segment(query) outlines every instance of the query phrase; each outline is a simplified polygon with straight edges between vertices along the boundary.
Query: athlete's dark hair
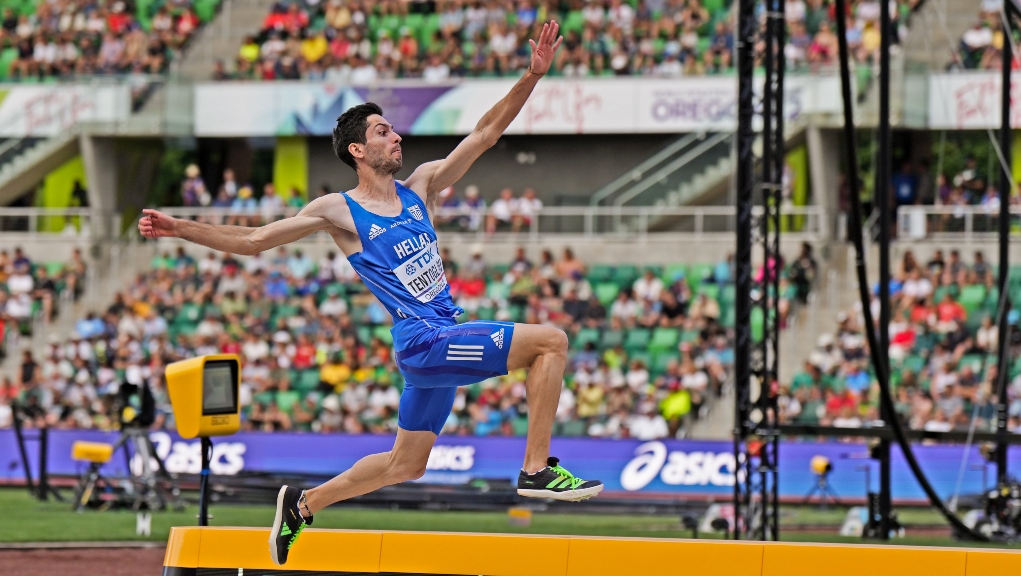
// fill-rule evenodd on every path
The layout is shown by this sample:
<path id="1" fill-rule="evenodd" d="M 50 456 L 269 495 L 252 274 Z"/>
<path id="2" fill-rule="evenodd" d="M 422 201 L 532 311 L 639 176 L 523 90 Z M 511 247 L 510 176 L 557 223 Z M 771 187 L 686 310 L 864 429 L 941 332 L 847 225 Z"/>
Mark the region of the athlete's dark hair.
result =
<path id="1" fill-rule="evenodd" d="M 372 114 L 382 115 L 383 111 L 380 106 L 372 102 L 368 102 L 350 108 L 338 117 L 336 126 L 333 132 L 333 146 L 336 156 L 345 163 L 357 170 L 356 162 L 348 150 L 350 144 L 354 143 L 365 144 L 367 140 L 366 134 L 368 126 L 367 118 Z"/>

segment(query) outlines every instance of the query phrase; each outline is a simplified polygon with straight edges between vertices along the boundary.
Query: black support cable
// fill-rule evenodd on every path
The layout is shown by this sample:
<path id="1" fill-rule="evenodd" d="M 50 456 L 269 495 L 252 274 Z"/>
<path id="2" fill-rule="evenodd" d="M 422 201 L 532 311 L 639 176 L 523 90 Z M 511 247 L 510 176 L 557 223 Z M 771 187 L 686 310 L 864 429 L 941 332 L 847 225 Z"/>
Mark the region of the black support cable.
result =
<path id="1" fill-rule="evenodd" d="M 847 182 L 851 204 L 849 233 L 855 248 L 855 265 L 866 335 L 869 344 L 870 358 L 875 368 L 883 403 L 893 404 L 889 388 L 888 373 L 885 369 L 885 364 L 877 360 L 880 352 L 873 318 L 871 312 L 863 245 L 860 188 L 858 172 L 857 140 L 855 132 L 850 81 L 849 56 L 846 34 L 846 0 L 835 0 L 837 17 L 836 21 L 840 61 L 841 87 L 842 92 L 845 146 L 847 157 Z M 914 476 L 932 504 L 960 534 L 978 541 L 989 541 L 986 537 L 968 527 L 948 509 L 930 484 L 915 457 L 898 418 L 894 417 L 887 422 Z"/>

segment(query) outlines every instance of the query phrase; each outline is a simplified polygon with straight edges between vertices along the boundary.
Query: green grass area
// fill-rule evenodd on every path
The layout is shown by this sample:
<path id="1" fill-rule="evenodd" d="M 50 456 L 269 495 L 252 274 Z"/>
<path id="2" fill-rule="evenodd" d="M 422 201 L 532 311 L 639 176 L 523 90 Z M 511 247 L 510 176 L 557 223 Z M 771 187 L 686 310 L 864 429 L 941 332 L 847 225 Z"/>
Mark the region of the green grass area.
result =
<path id="1" fill-rule="evenodd" d="M 505 513 L 396 510 L 333 507 L 316 514 L 315 528 L 377 529 L 387 530 L 477 532 L 671 538 L 690 538 L 690 532 L 682 529 L 677 518 L 669 516 L 598 514 L 534 513 L 531 527 L 511 527 Z M 18 514 L 18 522 L 0 522 L 0 542 L 83 541 L 165 541 L 172 526 L 193 526 L 197 524 L 197 507 L 193 506 L 182 512 L 163 512 L 153 514 L 151 537 L 135 536 L 135 515 L 129 511 L 88 511 L 74 514 L 68 504 L 35 501 L 22 489 L 2 489 L 0 493 L 0 510 Z M 844 538 L 837 535 L 837 528 L 846 512 L 841 509 L 783 508 L 782 526 L 813 525 L 833 525 L 830 530 L 814 532 L 780 531 L 784 540 L 804 542 L 862 543 L 858 538 Z M 272 507 L 215 505 L 211 507 L 212 526 L 270 526 L 273 514 Z M 892 543 L 911 545 L 944 546 L 969 545 L 955 542 L 947 537 L 909 537 Z M 901 511 L 901 518 L 910 524 L 939 524 L 939 517 L 933 512 L 922 510 Z M 706 538 L 720 538 L 719 534 L 701 534 Z"/>

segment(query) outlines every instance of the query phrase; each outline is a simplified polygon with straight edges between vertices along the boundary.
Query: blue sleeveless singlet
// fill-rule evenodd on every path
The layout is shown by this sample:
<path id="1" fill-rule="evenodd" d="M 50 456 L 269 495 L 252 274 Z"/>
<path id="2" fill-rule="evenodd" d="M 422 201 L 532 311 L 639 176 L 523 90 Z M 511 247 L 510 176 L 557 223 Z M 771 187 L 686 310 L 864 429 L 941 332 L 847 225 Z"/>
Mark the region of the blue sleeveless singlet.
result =
<path id="1" fill-rule="evenodd" d="M 465 312 L 453 303 L 438 248 L 436 232 L 429 219 L 425 204 L 417 194 L 400 183 L 396 183 L 396 190 L 403 207 L 401 213 L 393 218 L 383 217 L 366 210 L 345 193 L 362 246 L 362 251 L 349 256 L 349 261 L 369 289 L 389 311 L 395 323 L 392 329 L 395 361 L 405 380 L 398 413 L 398 427 L 407 430 L 440 433 L 451 412 L 457 387 L 506 374 L 508 357 L 514 333 L 514 324 L 509 322 L 473 321 L 458 326 L 455 318 Z"/>
<path id="2" fill-rule="evenodd" d="M 417 194 L 398 182 L 395 187 L 402 204 L 402 212 L 394 218 L 381 216 L 363 209 L 348 193 L 344 193 L 362 244 L 362 251 L 349 256 L 350 263 L 366 285 L 392 316 L 395 324 L 409 318 L 426 319 L 453 319 L 464 312 L 452 300 L 440 256 L 435 229 L 429 220 L 425 204 Z"/>

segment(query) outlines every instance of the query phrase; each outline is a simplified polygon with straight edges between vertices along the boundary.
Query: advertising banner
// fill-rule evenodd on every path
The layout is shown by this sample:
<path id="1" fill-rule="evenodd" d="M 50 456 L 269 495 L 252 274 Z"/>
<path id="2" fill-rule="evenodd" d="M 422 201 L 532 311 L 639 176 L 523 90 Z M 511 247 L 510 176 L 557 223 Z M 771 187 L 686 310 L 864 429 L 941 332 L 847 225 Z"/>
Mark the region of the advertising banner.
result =
<path id="1" fill-rule="evenodd" d="M 996 128 L 1000 127 L 1001 101 L 1001 80 L 999 71 L 968 71 L 951 74 L 935 74 L 929 76 L 929 127 L 933 129 L 979 129 Z M 1012 97 L 1010 122 L 1013 128 L 1021 128 L 1021 108 L 1016 103 L 1021 85 L 1021 76 L 1016 71 L 1011 78 Z"/>
<path id="2" fill-rule="evenodd" d="M 732 445 L 729 441 L 654 441 L 554 438 L 551 452 L 579 477 L 601 479 L 610 492 L 725 498 L 732 494 L 735 478 Z M 280 472 L 331 475 L 343 471 L 364 455 L 390 450 L 394 437 L 383 435 L 300 434 L 292 433 L 243 433 L 215 440 L 211 469 L 213 474 L 230 476 L 243 472 Z M 818 454 L 829 458 L 833 466 L 828 483 L 840 498 L 864 498 L 868 479 L 872 490 L 878 490 L 878 465 L 868 458 L 868 446 L 858 443 L 781 441 L 780 498 L 801 499 L 816 485 L 817 478 L 810 469 L 810 460 Z M 526 440 L 515 437 L 441 436 L 431 455 L 423 482 L 462 484 L 474 478 L 516 479 L 522 460 Z M 984 462 L 975 446 L 966 451 L 960 445 L 916 446 L 915 453 L 937 492 L 946 499 L 954 493 L 959 471 L 964 468 L 960 489 L 962 494 L 977 493 L 996 476 L 993 467 Z M 102 432 L 54 430 L 50 435 L 49 467 L 51 474 L 79 474 L 86 466 L 71 460 L 71 445 L 77 440 L 116 442 L 117 435 Z M 200 468 L 200 441 L 180 439 L 176 434 L 160 431 L 149 434 L 169 470 L 175 473 L 198 473 Z M 0 481 L 17 481 L 24 478 L 13 431 L 0 429 Z M 895 448 L 893 462 L 893 496 L 900 500 L 924 500 L 924 496 L 899 453 Z M 124 474 L 129 460 L 119 451 L 107 465 L 107 475 Z M 1011 450 L 1011 469 L 1021 468 L 1021 449 Z M 34 471 L 38 470 L 36 445 L 30 441 L 28 450 Z M 137 455 L 131 465 L 138 466 Z"/>
<path id="3" fill-rule="evenodd" d="M 295 82 L 198 84 L 195 89 L 195 132 L 197 136 L 272 136 L 331 135 L 338 116 L 352 105 L 370 101 L 380 104 L 386 117 L 402 135 L 461 135 L 469 133 L 486 112 L 509 91 L 516 81 L 495 79 L 437 85 L 400 81 L 365 87 L 320 83 Z M 685 132 L 705 130 L 733 130 L 736 126 L 736 79 L 732 77 L 703 77 L 675 79 L 636 78 L 618 79 L 546 79 L 541 81 L 506 133 L 515 134 L 587 134 Z M 839 113 L 839 83 L 836 77 L 789 77 L 785 94 L 788 121 L 810 113 Z"/>
<path id="4" fill-rule="evenodd" d="M 54 136 L 66 131 L 78 122 L 117 121 L 126 120 L 131 114 L 130 88 L 126 85 L 107 85 L 93 86 L 85 84 L 62 84 L 58 85 L 0 85 L 0 137 L 45 137 Z"/>

